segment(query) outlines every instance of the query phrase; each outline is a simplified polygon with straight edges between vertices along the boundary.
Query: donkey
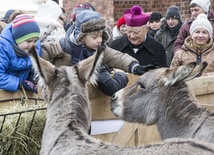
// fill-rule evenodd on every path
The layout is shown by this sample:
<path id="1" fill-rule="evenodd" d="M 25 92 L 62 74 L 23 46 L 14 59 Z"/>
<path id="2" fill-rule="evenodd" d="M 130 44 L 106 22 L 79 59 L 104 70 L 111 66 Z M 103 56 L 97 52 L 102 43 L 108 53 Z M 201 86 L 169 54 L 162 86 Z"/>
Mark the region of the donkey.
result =
<path id="1" fill-rule="evenodd" d="M 96 76 L 97 70 L 102 61 L 104 50 L 103 48 L 99 48 L 96 53 L 87 59 L 82 61 L 78 64 L 73 66 L 62 66 L 58 68 L 49 62 L 39 57 L 36 52 L 35 48 L 31 48 L 30 55 L 36 73 L 39 78 L 39 84 L 42 88 L 44 97 L 47 103 L 47 113 L 46 122 L 42 138 L 42 144 L 40 152 L 41 155 L 84 155 L 88 154 L 105 155 L 113 154 L 117 155 L 132 154 L 150 154 L 154 155 L 156 154 L 163 155 L 175 153 L 185 155 L 187 154 L 192 155 L 200 152 L 200 154 L 213 155 L 214 153 L 214 145 L 212 144 L 190 139 L 186 140 L 180 139 L 173 139 L 150 146 L 137 148 L 121 147 L 115 146 L 111 144 L 102 142 L 94 138 L 87 133 L 90 127 L 91 113 L 89 99 L 87 89 L 87 84 L 96 84 Z"/>
<path id="2" fill-rule="evenodd" d="M 207 65 L 206 61 L 197 65 L 195 62 L 193 62 L 186 65 L 180 66 L 177 68 L 168 69 L 170 68 L 161 68 L 150 71 L 144 74 L 132 85 L 128 86 L 114 94 L 110 102 L 111 111 L 117 116 L 126 121 L 131 122 L 136 122 L 145 124 L 149 125 L 156 124 L 162 140 L 173 137 L 190 138 L 194 138 L 200 140 L 209 142 L 214 143 L 214 114 L 201 107 L 200 106 L 198 101 L 190 90 L 185 82 L 199 76 Z"/>

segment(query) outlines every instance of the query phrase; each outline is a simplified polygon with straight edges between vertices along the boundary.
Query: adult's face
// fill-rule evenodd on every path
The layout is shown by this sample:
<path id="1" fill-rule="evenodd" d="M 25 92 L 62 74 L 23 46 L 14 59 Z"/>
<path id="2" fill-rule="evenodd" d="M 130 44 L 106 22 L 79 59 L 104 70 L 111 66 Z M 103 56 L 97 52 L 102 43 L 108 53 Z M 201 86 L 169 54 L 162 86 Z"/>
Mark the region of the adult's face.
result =
<path id="1" fill-rule="evenodd" d="M 161 26 L 161 24 L 162 24 L 160 20 L 159 21 L 155 21 L 149 22 L 149 25 L 152 30 L 159 30 Z"/>
<path id="2" fill-rule="evenodd" d="M 171 18 L 166 18 L 166 21 L 169 27 L 172 28 L 173 28 L 178 25 L 179 21 L 178 19 L 170 17 Z"/>
<path id="3" fill-rule="evenodd" d="M 204 13 L 206 12 L 199 6 L 197 4 L 195 7 L 191 7 L 190 10 L 192 17 L 195 19 L 199 14 Z"/>
<path id="4" fill-rule="evenodd" d="M 202 28 L 199 28 L 195 30 L 192 34 L 193 43 L 194 43 L 201 46 L 205 45 L 208 41 L 210 37 L 208 31 Z"/>
<path id="5" fill-rule="evenodd" d="M 142 43 L 145 39 L 146 35 L 147 32 L 149 27 L 146 25 L 142 26 L 136 27 L 127 26 L 127 34 L 129 42 L 130 42 L 134 45 L 138 45 Z"/>

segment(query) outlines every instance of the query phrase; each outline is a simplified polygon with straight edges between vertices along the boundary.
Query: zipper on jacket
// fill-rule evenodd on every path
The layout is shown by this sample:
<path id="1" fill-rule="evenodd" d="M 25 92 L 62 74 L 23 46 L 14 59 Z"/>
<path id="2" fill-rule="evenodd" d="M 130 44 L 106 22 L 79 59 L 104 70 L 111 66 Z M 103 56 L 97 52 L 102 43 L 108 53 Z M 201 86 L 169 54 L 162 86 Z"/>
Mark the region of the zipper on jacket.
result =
<path id="1" fill-rule="evenodd" d="M 197 65 L 199 62 L 200 64 L 202 60 L 201 55 L 202 54 L 198 54 L 196 55 L 196 59 Z"/>

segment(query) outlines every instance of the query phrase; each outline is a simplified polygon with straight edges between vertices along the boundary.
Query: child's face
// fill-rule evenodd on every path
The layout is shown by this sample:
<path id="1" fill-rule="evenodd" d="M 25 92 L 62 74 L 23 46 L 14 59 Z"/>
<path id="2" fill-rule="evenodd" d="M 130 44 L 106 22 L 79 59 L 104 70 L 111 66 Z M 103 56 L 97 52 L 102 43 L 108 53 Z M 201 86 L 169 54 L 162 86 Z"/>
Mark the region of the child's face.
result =
<path id="1" fill-rule="evenodd" d="M 17 44 L 19 48 L 29 54 L 29 50 L 32 46 L 36 46 L 36 43 L 38 39 L 37 37 L 33 37 L 35 38 L 31 38 L 18 44 Z"/>
<path id="2" fill-rule="evenodd" d="M 127 29 L 126 24 L 124 24 L 120 26 L 119 30 L 122 34 L 126 34 L 127 33 Z"/>
<path id="3" fill-rule="evenodd" d="M 96 50 L 99 45 L 101 45 L 102 41 L 103 29 L 102 31 L 98 31 L 87 34 L 82 38 L 85 46 L 86 46 L 91 49 Z"/>

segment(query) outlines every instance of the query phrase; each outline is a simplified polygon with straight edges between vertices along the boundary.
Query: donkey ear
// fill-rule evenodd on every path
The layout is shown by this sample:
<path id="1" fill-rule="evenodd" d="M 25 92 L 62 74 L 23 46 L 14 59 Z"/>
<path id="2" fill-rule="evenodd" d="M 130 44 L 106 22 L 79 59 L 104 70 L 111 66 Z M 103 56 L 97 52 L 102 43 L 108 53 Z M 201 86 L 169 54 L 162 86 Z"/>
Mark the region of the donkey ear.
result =
<path id="1" fill-rule="evenodd" d="M 39 84 L 42 85 L 46 85 L 50 84 L 47 82 L 50 81 L 50 80 L 54 75 L 56 73 L 56 69 L 57 69 L 53 64 L 48 61 L 45 60 L 38 56 L 37 52 L 36 51 L 35 47 L 32 47 L 29 51 L 30 56 L 32 63 L 32 64 L 34 71 L 39 78 Z"/>
<path id="2" fill-rule="evenodd" d="M 171 69 L 167 69 L 164 74 L 162 79 L 164 83 L 164 85 L 172 85 L 179 81 L 183 80 L 187 81 L 192 79 L 196 77 L 201 74 L 202 71 L 206 68 L 207 64 L 206 62 L 201 63 L 197 65 L 196 62 L 192 62 L 186 65 L 183 65 L 176 68 Z"/>
<path id="3" fill-rule="evenodd" d="M 81 80 L 82 81 L 84 85 L 87 81 L 88 82 L 93 85 L 96 85 L 97 78 L 96 76 L 98 69 L 102 63 L 103 55 L 105 48 L 105 47 L 100 46 L 95 53 L 91 56 L 84 60 L 79 62 L 75 67 L 77 70 L 78 75 Z"/>
<path id="4" fill-rule="evenodd" d="M 195 78 L 196 77 L 200 76 L 205 68 L 207 67 L 208 63 L 207 62 L 203 62 L 199 64 L 194 68 L 194 69 L 190 75 L 189 74 L 188 78 L 185 79 L 185 81 L 188 81 Z"/>

